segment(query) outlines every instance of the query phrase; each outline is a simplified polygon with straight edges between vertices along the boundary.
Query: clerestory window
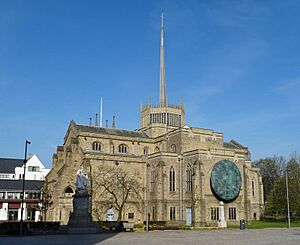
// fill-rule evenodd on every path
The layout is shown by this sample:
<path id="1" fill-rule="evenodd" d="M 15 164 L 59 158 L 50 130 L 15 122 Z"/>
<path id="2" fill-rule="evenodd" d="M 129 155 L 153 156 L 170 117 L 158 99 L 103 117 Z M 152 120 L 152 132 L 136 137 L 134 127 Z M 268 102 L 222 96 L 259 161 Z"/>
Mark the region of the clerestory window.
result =
<path id="1" fill-rule="evenodd" d="M 119 145 L 119 146 L 118 150 L 119 148 L 119 153 L 128 153 L 128 149 L 127 145 L 123 144 Z"/>

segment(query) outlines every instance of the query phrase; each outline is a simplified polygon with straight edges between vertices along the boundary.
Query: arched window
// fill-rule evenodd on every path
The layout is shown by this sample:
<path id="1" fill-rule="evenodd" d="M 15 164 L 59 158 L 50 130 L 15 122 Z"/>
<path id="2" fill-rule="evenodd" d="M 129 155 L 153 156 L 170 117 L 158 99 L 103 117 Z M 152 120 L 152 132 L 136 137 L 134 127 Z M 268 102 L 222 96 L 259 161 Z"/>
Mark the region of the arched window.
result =
<path id="1" fill-rule="evenodd" d="M 155 168 L 151 169 L 150 184 L 150 188 L 151 192 L 154 192 L 155 190 L 155 169 L 153 169 Z"/>
<path id="2" fill-rule="evenodd" d="M 97 151 L 101 151 L 102 146 L 101 143 L 96 141 L 97 142 L 93 142 L 92 147 L 93 150 Z"/>
<path id="3" fill-rule="evenodd" d="M 73 193 L 73 191 L 71 187 L 68 187 L 65 191 L 65 193 Z"/>
<path id="4" fill-rule="evenodd" d="M 176 153 L 176 145 L 174 144 L 173 143 L 170 147 L 170 151 L 174 153 Z"/>
<path id="5" fill-rule="evenodd" d="M 155 152 L 159 152 L 160 151 L 159 147 L 156 147 L 155 150 Z"/>
<path id="6" fill-rule="evenodd" d="M 173 167 L 174 166 L 171 166 L 169 174 L 169 179 L 170 191 L 175 191 L 175 171 Z"/>
<path id="7" fill-rule="evenodd" d="M 252 182 L 252 195 L 255 196 L 255 183 L 253 179 Z"/>
<path id="8" fill-rule="evenodd" d="M 64 192 L 64 195 L 67 197 L 71 197 L 73 194 L 74 193 L 72 188 L 71 187 L 67 187 Z"/>
<path id="9" fill-rule="evenodd" d="M 118 149 L 119 151 L 119 153 L 128 153 L 128 149 L 127 145 L 123 144 L 120 144 Z"/>
<path id="10" fill-rule="evenodd" d="M 190 164 L 187 165 L 186 174 L 186 179 L 187 187 L 187 191 L 191 192 L 193 189 L 192 174 L 192 169 L 190 165 Z"/>

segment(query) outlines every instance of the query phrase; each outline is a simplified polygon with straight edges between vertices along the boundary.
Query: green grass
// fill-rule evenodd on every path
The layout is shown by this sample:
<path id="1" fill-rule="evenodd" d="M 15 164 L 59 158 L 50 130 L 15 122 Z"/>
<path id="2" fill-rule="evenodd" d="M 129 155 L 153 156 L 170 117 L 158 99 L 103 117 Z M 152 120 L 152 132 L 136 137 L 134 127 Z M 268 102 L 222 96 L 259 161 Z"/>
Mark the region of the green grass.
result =
<path id="1" fill-rule="evenodd" d="M 251 224 L 247 225 L 246 224 L 246 228 L 251 229 L 255 229 L 272 228 L 287 228 L 288 225 L 287 222 L 275 221 L 274 222 L 268 221 L 252 221 Z M 291 227 L 300 227 L 300 221 L 294 221 L 292 222 L 291 223 Z M 228 228 L 239 228 L 239 225 L 231 225 L 233 226 L 228 226 Z"/>

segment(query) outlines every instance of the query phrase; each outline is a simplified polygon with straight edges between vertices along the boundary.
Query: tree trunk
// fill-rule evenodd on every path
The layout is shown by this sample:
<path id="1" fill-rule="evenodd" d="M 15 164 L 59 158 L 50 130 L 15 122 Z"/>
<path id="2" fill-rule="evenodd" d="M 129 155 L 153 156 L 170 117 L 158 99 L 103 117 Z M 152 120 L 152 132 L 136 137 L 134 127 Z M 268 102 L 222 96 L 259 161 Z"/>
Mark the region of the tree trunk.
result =
<path id="1" fill-rule="evenodd" d="M 118 211 L 118 216 L 117 221 L 121 221 L 122 219 L 122 209 L 124 208 L 120 208 Z"/>

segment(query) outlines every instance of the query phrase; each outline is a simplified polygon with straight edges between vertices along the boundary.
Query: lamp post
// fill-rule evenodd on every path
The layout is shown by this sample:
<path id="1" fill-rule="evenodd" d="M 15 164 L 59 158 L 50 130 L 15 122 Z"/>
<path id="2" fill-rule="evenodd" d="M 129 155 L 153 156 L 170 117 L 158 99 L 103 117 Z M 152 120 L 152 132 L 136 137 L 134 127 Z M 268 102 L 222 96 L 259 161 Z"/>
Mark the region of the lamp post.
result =
<path id="1" fill-rule="evenodd" d="M 291 171 L 288 169 L 286 169 L 286 177 L 285 175 L 286 179 L 286 191 L 287 207 L 287 212 L 288 224 L 288 228 L 290 228 L 290 212 L 289 203 L 289 199 L 288 184 L 288 171 Z"/>
<path id="2" fill-rule="evenodd" d="M 146 159 L 146 231 L 149 232 L 149 195 L 148 197 L 149 193 L 149 170 L 150 164 L 148 162 L 148 154 L 147 152 Z"/>
<path id="3" fill-rule="evenodd" d="M 23 177 L 22 194 L 21 208 L 21 212 L 20 229 L 20 236 L 22 236 L 23 222 L 23 210 L 25 194 L 25 175 L 26 171 L 27 155 L 27 145 L 32 143 L 27 140 L 26 140 L 25 144 L 25 148 L 24 165 L 24 172 Z"/>

